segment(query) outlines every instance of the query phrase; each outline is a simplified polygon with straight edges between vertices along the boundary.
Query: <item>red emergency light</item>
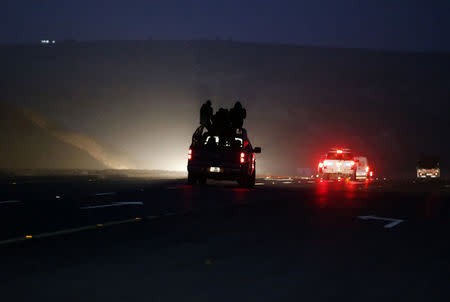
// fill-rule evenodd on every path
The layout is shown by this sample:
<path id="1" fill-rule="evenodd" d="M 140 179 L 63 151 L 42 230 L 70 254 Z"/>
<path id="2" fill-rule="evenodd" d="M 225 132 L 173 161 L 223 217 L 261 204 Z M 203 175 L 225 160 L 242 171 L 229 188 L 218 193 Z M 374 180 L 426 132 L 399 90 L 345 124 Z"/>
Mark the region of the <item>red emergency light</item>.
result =
<path id="1" fill-rule="evenodd" d="M 240 162 L 241 164 L 245 162 L 245 153 L 243 152 L 241 152 L 240 157 Z"/>

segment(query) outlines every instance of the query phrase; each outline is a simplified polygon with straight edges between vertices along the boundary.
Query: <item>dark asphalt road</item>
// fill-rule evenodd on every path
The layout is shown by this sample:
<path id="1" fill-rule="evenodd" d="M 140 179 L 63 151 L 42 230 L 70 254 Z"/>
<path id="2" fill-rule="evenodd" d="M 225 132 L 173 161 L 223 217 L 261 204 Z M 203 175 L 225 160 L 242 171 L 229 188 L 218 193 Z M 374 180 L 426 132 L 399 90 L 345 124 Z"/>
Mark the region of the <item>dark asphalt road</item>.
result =
<path id="1" fill-rule="evenodd" d="M 337 300 L 392 301 L 449 301 L 450 267 L 450 187 L 444 184 L 395 184 L 390 182 L 371 184 L 301 183 L 262 181 L 253 189 L 238 188 L 234 183 L 211 183 L 205 186 L 190 187 L 182 180 L 149 180 L 68 178 L 42 181 L 21 180 L 0 184 L 0 229 L 1 301 L 127 301 L 134 300 L 159 301 L 319 301 Z M 64 231 L 70 229 L 71 233 L 52 235 L 54 231 Z M 15 242 L 5 243 L 9 238 L 15 238 Z M 31 234 L 31 239 L 21 240 Z"/>

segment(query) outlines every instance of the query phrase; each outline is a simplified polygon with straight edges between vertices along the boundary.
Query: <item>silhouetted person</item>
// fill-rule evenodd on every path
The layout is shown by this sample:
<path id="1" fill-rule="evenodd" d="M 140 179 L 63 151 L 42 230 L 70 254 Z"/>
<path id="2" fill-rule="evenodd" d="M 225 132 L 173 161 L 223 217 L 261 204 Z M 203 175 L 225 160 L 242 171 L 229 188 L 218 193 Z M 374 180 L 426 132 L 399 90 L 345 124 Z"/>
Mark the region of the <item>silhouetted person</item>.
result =
<path id="1" fill-rule="evenodd" d="M 213 119 L 214 127 L 218 135 L 221 135 L 231 126 L 229 114 L 229 110 L 222 108 L 220 108 L 216 113 Z"/>
<path id="2" fill-rule="evenodd" d="M 230 111 L 230 113 L 231 125 L 233 129 L 241 129 L 243 126 L 243 122 L 246 117 L 246 111 L 242 106 L 240 102 L 236 102 L 234 106 Z"/>
<path id="3" fill-rule="evenodd" d="M 200 124 L 208 129 L 211 127 L 211 121 L 213 114 L 213 109 L 211 105 L 211 101 L 209 100 L 208 100 L 201 106 L 200 113 Z"/>

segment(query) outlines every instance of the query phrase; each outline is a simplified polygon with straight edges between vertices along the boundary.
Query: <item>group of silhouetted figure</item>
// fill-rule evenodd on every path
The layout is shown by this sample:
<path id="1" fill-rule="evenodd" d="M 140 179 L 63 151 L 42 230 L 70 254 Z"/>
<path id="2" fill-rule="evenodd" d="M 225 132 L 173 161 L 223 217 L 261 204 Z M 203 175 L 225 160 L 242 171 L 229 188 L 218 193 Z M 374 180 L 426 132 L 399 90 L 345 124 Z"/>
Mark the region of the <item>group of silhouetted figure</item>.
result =
<path id="1" fill-rule="evenodd" d="M 208 132 L 212 132 L 218 135 L 225 135 L 232 132 L 236 133 L 236 130 L 242 129 L 244 120 L 246 117 L 246 110 L 239 101 L 235 103 L 234 107 L 230 109 L 220 108 L 214 115 L 212 105 L 210 100 L 208 100 L 201 106 L 200 113 L 200 125 L 206 128 Z"/>

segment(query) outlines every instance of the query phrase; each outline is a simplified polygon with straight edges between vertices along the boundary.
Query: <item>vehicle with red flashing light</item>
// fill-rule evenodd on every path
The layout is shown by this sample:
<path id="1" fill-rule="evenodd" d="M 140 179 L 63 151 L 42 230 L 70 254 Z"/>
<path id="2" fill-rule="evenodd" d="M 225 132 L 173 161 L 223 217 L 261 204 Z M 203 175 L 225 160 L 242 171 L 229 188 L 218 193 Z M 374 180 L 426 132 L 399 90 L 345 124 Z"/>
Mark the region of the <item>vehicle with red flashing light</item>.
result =
<path id="1" fill-rule="evenodd" d="M 188 163 L 187 167 L 188 173 L 188 184 L 205 184 L 207 179 L 224 180 L 234 180 L 244 187 L 251 187 L 255 185 L 256 167 L 256 159 L 255 154 L 261 152 L 261 148 L 257 147 L 253 148 L 244 128 L 238 129 L 230 135 L 216 135 L 207 131 L 199 127 L 194 136 L 200 138 L 193 141 L 188 152 Z"/>
<path id="2" fill-rule="evenodd" d="M 356 180 L 356 172 L 357 168 L 355 159 L 353 154 L 350 149 L 332 148 L 326 155 L 325 159 L 319 163 L 319 168 L 321 172 L 319 174 L 321 178 L 328 180 L 334 179 L 339 181 L 345 179 Z"/>

